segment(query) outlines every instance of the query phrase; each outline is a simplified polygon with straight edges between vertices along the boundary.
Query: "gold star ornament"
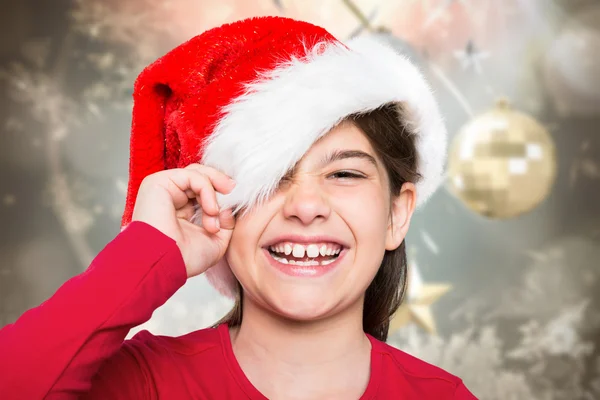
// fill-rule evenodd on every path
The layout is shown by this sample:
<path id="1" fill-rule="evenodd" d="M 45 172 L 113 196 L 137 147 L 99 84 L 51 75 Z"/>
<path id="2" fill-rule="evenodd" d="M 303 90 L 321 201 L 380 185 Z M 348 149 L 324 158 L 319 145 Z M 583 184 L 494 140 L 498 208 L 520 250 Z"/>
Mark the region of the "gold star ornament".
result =
<path id="1" fill-rule="evenodd" d="M 414 263 L 409 266 L 407 295 L 403 303 L 394 315 L 390 323 L 389 333 L 392 334 L 402 327 L 410 323 L 414 323 L 426 331 L 431 334 L 436 334 L 437 330 L 435 320 L 430 307 L 453 287 L 449 284 L 443 283 L 435 283 L 429 284 L 423 283 L 417 267 Z"/>

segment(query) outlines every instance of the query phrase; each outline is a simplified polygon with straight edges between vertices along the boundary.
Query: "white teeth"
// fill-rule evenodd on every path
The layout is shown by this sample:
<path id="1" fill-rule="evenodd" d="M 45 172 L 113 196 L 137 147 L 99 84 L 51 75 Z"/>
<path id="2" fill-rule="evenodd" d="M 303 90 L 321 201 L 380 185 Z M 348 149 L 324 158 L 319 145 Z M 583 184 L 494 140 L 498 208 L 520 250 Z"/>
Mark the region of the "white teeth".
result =
<path id="1" fill-rule="evenodd" d="M 319 252 L 321 256 L 325 256 L 327 251 L 327 247 L 326 245 L 322 245 L 319 251 Z"/>
<path id="2" fill-rule="evenodd" d="M 305 247 L 299 244 L 295 244 L 293 247 L 292 254 L 294 257 L 299 258 L 303 258 L 305 253 Z"/>
<path id="3" fill-rule="evenodd" d="M 271 257 L 272 257 L 277 261 L 283 264 L 295 265 L 302 266 L 319 266 L 317 265 L 323 266 L 327 265 L 335 261 L 337 259 L 334 259 L 324 260 L 320 262 L 315 260 L 299 261 L 301 260 L 289 260 L 283 257 L 280 257 L 276 255 L 272 254 L 271 253 Z"/>
<path id="4" fill-rule="evenodd" d="M 289 260 L 289 264 L 293 265 L 302 266 L 309 266 L 326 265 L 332 262 L 334 260 L 332 260 L 328 262 L 319 263 L 319 262 L 314 260 L 306 261 Z"/>
<path id="5" fill-rule="evenodd" d="M 304 258 L 306 254 L 310 258 L 315 258 L 319 256 L 331 256 L 339 254 L 341 252 L 341 248 L 337 245 L 333 244 L 321 244 L 323 245 L 314 244 L 304 245 L 287 242 L 285 243 L 281 243 L 270 246 L 270 250 L 273 252 L 288 256 L 291 254 L 296 258 Z"/>
<path id="6" fill-rule="evenodd" d="M 313 258 L 318 257 L 319 255 L 319 250 L 318 246 L 314 244 L 311 244 L 307 246 L 306 251 L 308 257 Z"/>

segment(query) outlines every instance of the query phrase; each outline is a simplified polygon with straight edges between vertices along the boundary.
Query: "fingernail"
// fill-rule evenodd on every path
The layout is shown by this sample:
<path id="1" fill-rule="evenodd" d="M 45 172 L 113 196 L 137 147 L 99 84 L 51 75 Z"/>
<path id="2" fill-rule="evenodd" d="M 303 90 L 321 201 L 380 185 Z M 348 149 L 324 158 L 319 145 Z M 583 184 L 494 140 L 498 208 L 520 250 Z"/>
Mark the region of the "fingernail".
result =
<path id="1" fill-rule="evenodd" d="M 213 217 L 215 221 L 215 226 L 216 224 L 217 229 L 220 229 L 220 222 L 218 217 Z"/>

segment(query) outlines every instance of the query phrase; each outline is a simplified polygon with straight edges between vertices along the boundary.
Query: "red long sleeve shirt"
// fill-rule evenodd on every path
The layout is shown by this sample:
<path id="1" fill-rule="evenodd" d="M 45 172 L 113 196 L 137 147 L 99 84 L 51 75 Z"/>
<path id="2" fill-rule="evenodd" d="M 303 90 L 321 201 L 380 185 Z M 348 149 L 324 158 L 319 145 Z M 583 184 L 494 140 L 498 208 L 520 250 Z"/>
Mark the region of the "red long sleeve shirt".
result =
<path id="1" fill-rule="evenodd" d="M 0 399 L 212 399 L 267 399 L 247 379 L 234 357 L 227 325 L 197 331 L 180 337 L 155 336 L 144 330 L 129 340 L 123 341 L 130 329 L 150 319 L 152 313 L 179 289 L 186 281 L 186 271 L 180 251 L 173 240 L 147 224 L 134 222 L 103 249 L 85 272 L 67 281 L 49 300 L 23 314 L 16 322 L 0 330 Z M 369 336 L 372 345 L 370 382 L 361 399 L 442 399 L 469 400 L 476 399 L 466 388 L 460 379 Z"/>

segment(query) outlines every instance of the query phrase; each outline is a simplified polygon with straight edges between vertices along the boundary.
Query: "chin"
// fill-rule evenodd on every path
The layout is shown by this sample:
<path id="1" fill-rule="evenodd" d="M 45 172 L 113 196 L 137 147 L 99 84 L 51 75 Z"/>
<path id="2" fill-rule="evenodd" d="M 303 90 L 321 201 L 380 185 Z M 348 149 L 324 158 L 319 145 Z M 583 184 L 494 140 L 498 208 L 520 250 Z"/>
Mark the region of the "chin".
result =
<path id="1" fill-rule="evenodd" d="M 275 293 L 270 293 L 265 300 L 270 308 L 277 314 L 294 321 L 305 321 L 318 320 L 334 313 L 337 304 L 339 303 L 325 293 L 335 293 L 335 291 L 330 289 L 325 291 L 321 288 L 302 287 L 288 287 L 291 285 L 287 285 Z"/>

